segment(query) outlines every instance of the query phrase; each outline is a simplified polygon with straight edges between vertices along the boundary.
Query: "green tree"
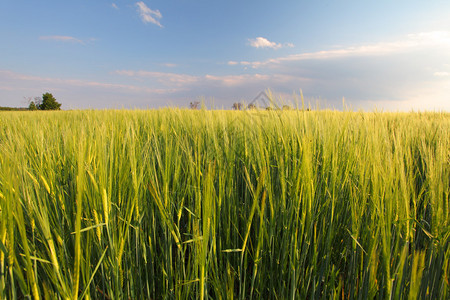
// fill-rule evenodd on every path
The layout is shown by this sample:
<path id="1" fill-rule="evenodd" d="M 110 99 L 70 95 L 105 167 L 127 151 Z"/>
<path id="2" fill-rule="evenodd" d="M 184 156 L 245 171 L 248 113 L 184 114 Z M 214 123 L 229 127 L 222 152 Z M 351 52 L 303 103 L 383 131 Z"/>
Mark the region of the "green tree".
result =
<path id="1" fill-rule="evenodd" d="M 38 109 L 34 101 L 31 101 L 29 105 L 28 110 L 33 110 L 33 111 Z"/>
<path id="2" fill-rule="evenodd" d="M 42 97 L 42 101 L 38 107 L 38 109 L 43 110 L 60 110 L 61 104 L 60 102 L 59 104 L 51 93 L 44 93 Z"/>

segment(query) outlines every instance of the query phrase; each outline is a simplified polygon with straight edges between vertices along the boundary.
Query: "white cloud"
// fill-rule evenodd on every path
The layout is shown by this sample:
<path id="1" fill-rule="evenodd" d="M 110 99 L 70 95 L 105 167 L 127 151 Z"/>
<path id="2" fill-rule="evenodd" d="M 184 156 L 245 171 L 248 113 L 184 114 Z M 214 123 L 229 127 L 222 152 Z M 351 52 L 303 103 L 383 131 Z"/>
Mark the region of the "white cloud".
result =
<path id="1" fill-rule="evenodd" d="M 256 39 L 249 39 L 249 42 L 252 47 L 259 48 L 269 48 L 278 49 L 282 47 L 282 45 L 274 42 L 271 42 L 265 38 L 261 37 L 257 37 Z"/>
<path id="2" fill-rule="evenodd" d="M 68 36 L 40 36 L 39 39 L 42 40 L 51 40 L 65 42 L 69 42 L 82 44 L 84 45 L 85 43 L 81 40 L 74 37 Z"/>
<path id="3" fill-rule="evenodd" d="M 111 6 L 115 9 L 119 9 L 117 5 L 114 3 L 113 2 Z"/>
<path id="4" fill-rule="evenodd" d="M 162 28 L 163 27 L 158 20 L 162 18 L 162 16 L 159 10 L 153 10 L 148 7 L 144 2 L 141 1 L 136 3 L 137 8 L 138 6 L 138 11 L 141 17 L 141 20 L 145 23 L 151 23 L 156 25 Z"/>
<path id="5" fill-rule="evenodd" d="M 254 39 L 248 39 L 250 46 L 257 48 L 266 48 L 279 49 L 283 47 L 293 47 L 295 46 L 291 43 L 287 43 L 283 44 L 272 42 L 263 37 L 258 37 Z"/>

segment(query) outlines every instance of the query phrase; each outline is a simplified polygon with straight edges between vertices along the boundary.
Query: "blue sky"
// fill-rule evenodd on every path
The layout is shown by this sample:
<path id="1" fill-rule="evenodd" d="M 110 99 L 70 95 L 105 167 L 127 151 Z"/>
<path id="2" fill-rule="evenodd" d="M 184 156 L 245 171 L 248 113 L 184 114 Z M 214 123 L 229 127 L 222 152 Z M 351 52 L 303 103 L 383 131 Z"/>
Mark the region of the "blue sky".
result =
<path id="1" fill-rule="evenodd" d="M 270 89 L 275 97 L 290 104 L 301 91 L 307 101 L 324 108 L 342 109 L 342 98 L 351 109 L 396 111 L 425 110 L 450 110 L 450 1 L 266 1 L 218 1 L 194 0 L 162 1 L 96 0 L 62 1 L 0 0 L 0 106 L 27 106 L 26 98 L 39 96 L 49 91 L 63 104 L 62 109 L 93 108 L 152 108 L 168 106 L 188 106 L 190 102 L 204 100 L 207 106 L 229 109 L 234 102 L 249 102 L 262 91 Z"/>

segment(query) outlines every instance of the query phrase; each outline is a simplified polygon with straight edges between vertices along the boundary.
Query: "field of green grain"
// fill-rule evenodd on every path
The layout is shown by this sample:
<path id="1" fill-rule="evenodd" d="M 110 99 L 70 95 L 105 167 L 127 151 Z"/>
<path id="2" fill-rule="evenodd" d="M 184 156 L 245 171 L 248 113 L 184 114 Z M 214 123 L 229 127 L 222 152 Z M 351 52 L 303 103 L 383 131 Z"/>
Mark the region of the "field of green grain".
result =
<path id="1" fill-rule="evenodd" d="M 0 112 L 0 299 L 6 299 L 293 299 L 399 299 L 448 299 L 450 295 L 450 200 L 450 113 L 398 113 L 314 111 L 220 111 L 164 109 L 151 111 Z"/>

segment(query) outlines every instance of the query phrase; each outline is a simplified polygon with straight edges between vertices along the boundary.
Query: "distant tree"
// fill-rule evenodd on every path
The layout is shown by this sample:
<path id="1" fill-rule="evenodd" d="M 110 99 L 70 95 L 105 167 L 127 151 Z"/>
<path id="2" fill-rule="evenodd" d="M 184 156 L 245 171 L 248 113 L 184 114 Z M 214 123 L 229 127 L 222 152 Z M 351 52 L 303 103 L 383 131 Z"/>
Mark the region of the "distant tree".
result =
<path id="1" fill-rule="evenodd" d="M 291 107 L 288 105 L 283 105 L 282 109 L 285 110 L 291 110 Z"/>
<path id="2" fill-rule="evenodd" d="M 190 102 L 190 109 L 194 109 L 195 110 L 199 109 L 200 103 L 199 101 L 194 101 L 196 102 Z"/>
<path id="3" fill-rule="evenodd" d="M 42 103 L 40 103 L 37 107 L 38 109 L 43 110 L 60 110 L 61 104 L 60 102 L 59 104 L 51 93 L 44 93 L 42 97 Z"/>
<path id="4" fill-rule="evenodd" d="M 38 109 L 34 101 L 31 101 L 29 105 L 28 110 L 32 110 L 33 111 Z"/>
<path id="5" fill-rule="evenodd" d="M 236 102 L 234 103 L 233 104 L 232 109 L 235 110 L 241 110 L 243 106 L 243 104 L 241 103 Z"/>
<path id="6" fill-rule="evenodd" d="M 251 110 L 256 109 L 256 105 L 252 103 L 248 105 L 248 109 Z"/>
<path id="7" fill-rule="evenodd" d="M 22 111 L 27 110 L 27 108 L 19 107 L 4 107 L 0 106 L 0 111 Z"/>

